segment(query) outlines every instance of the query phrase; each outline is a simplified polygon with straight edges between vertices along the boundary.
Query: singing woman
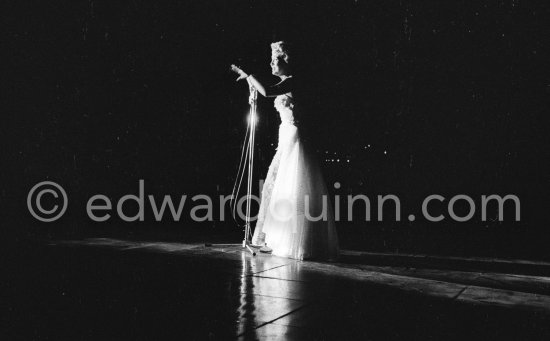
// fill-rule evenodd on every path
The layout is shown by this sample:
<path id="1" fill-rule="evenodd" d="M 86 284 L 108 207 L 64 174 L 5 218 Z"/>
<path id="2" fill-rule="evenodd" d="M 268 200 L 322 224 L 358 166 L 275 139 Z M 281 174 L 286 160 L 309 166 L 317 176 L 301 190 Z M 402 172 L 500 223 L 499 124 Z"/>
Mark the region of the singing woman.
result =
<path id="1" fill-rule="evenodd" d="M 281 122 L 279 127 L 278 144 L 277 149 L 268 171 L 262 191 L 260 207 L 252 243 L 269 247 L 274 255 L 302 260 L 306 259 L 335 260 L 339 252 L 338 240 L 331 203 L 320 168 L 313 154 L 300 138 L 300 123 L 296 114 L 299 110 L 299 101 L 295 101 L 295 81 L 292 68 L 292 55 L 287 43 L 282 41 L 271 44 L 272 53 L 271 64 L 272 74 L 281 78 L 277 84 L 267 87 L 254 76 L 233 65 L 232 70 L 238 74 L 237 82 L 244 79 L 262 95 L 266 97 L 275 97 L 274 105 L 279 114 Z"/>

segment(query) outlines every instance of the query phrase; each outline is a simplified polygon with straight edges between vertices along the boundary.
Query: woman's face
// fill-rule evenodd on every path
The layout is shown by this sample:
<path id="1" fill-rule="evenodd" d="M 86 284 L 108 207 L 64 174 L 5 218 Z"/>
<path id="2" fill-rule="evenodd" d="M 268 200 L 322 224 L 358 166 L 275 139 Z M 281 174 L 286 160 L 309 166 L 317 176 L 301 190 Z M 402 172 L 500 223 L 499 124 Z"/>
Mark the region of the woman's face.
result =
<path id="1" fill-rule="evenodd" d="M 276 76 L 282 76 L 287 74 L 288 69 L 288 65 L 284 60 L 282 56 L 273 56 L 270 64 L 272 69 L 272 74 Z"/>

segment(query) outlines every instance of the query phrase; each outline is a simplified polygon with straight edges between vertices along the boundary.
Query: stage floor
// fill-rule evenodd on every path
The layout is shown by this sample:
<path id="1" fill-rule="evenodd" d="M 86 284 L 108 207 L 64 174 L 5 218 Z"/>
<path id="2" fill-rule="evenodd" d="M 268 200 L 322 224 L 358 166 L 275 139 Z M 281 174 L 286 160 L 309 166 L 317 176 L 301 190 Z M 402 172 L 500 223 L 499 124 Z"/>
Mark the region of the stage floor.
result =
<path id="1" fill-rule="evenodd" d="M 543 274 L 515 274 L 489 270 L 492 263 L 498 269 L 498 261 L 487 260 L 486 269 L 445 269 L 441 262 L 424 262 L 419 266 L 395 266 L 366 264 L 370 255 L 345 251 L 340 263 L 299 261 L 262 254 L 255 256 L 238 246 L 129 241 L 116 239 L 96 238 L 92 239 L 52 241 L 34 246 L 7 260 L 3 273 L 4 295 L 3 340 L 25 339 L 82 340 L 113 340 L 274 339 L 289 340 L 452 339 L 547 339 L 550 334 L 550 278 Z M 547 264 L 530 264 L 532 269 L 545 269 Z"/>

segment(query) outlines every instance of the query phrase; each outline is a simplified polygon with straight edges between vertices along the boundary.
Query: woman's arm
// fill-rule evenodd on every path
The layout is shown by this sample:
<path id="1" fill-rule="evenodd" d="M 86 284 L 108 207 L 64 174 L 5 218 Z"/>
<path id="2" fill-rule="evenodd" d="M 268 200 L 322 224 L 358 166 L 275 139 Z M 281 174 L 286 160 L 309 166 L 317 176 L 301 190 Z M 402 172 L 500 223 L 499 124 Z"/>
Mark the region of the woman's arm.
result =
<path id="1" fill-rule="evenodd" d="M 280 95 L 286 94 L 292 91 L 292 83 L 291 78 L 287 78 L 276 84 L 272 86 L 266 87 L 253 76 L 246 73 L 241 69 L 235 65 L 231 65 L 231 70 L 239 75 L 237 81 L 244 79 L 252 86 L 261 94 L 266 97 L 274 97 Z"/>
<path id="2" fill-rule="evenodd" d="M 292 91 L 292 85 L 291 78 L 287 78 L 276 84 L 272 86 L 266 87 L 261 84 L 255 77 L 254 75 L 249 75 L 246 79 L 259 93 L 266 97 L 277 97 L 275 96 L 286 94 Z"/>

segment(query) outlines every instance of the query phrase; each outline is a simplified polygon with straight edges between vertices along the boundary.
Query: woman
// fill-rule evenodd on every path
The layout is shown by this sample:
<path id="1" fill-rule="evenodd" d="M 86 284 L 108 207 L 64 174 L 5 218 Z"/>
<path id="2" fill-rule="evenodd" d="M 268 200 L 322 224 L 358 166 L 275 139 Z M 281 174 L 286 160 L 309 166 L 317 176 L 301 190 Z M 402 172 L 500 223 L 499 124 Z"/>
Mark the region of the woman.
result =
<path id="1" fill-rule="evenodd" d="M 272 86 L 266 87 L 252 75 L 233 65 L 231 69 L 239 75 L 237 81 L 244 79 L 262 95 L 266 97 L 275 97 L 274 105 L 280 116 L 279 138 L 277 150 L 271 164 L 263 187 L 260 208 L 252 242 L 261 245 L 267 245 L 275 255 L 297 259 L 312 259 L 333 260 L 337 258 L 339 250 L 332 209 L 326 186 L 319 167 L 313 156 L 300 137 L 299 123 L 296 117 L 294 94 L 295 89 L 287 43 L 281 41 L 271 44 L 272 52 L 271 66 L 273 75 L 278 76 L 282 81 Z"/>

